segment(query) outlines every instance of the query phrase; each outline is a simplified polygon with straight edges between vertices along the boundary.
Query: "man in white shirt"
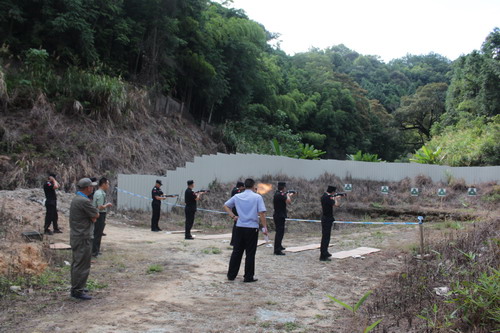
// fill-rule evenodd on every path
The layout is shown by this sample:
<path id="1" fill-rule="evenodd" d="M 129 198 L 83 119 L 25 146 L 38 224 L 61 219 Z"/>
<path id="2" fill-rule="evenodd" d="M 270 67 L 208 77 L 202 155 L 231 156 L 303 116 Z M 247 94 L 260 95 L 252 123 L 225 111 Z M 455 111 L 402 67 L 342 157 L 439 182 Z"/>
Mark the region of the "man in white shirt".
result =
<path id="1" fill-rule="evenodd" d="M 236 223 L 236 227 L 233 242 L 234 244 L 227 275 L 228 280 L 234 280 L 238 274 L 244 251 L 246 255 L 245 262 L 245 267 L 244 282 L 254 282 L 258 280 L 254 278 L 255 266 L 255 256 L 257 247 L 259 228 L 259 218 L 263 228 L 263 233 L 267 236 L 266 208 L 262 196 L 254 192 L 255 181 L 252 179 L 245 179 L 245 191 L 235 195 L 225 202 L 224 209 Z M 235 207 L 239 215 L 235 215 L 231 210 Z"/>

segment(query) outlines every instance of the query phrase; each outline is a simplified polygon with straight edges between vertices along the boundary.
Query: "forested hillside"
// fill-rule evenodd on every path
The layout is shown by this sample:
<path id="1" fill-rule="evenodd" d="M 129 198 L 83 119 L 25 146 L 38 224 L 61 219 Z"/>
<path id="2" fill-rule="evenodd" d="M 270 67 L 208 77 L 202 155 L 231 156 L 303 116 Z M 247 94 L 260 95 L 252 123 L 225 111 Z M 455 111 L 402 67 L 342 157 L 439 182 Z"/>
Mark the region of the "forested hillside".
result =
<path id="1" fill-rule="evenodd" d="M 182 102 L 198 124 L 209 123 L 216 128 L 216 134 L 229 152 L 251 152 L 281 154 L 303 158 L 350 158 L 392 161 L 396 160 L 455 165 L 499 165 L 500 160 L 500 30 L 496 28 L 478 44 L 479 50 L 452 61 L 437 54 L 411 55 L 385 63 L 376 56 L 360 54 L 341 44 L 324 50 L 314 49 L 291 56 L 269 45 L 279 32 L 268 32 L 263 25 L 249 19 L 243 11 L 227 8 L 220 4 L 204 0 L 118 0 L 114 1 L 78 0 L 57 1 L 0 1 L 0 95 L 3 116 L 23 115 L 19 110 L 31 110 L 40 96 L 59 114 L 82 123 L 89 119 L 104 124 L 126 124 L 133 130 L 135 122 L 144 118 L 149 101 L 160 95 L 170 96 Z M 4 122 L 0 128 L 2 137 L 1 154 L 14 164 L 20 160 L 52 156 L 52 145 L 40 147 L 30 132 L 13 135 L 14 129 Z M 158 135 L 158 140 L 170 140 L 175 133 L 168 131 Z M 34 149 L 22 154 L 16 148 L 20 144 Z M 151 121 L 163 117 L 156 114 Z"/>

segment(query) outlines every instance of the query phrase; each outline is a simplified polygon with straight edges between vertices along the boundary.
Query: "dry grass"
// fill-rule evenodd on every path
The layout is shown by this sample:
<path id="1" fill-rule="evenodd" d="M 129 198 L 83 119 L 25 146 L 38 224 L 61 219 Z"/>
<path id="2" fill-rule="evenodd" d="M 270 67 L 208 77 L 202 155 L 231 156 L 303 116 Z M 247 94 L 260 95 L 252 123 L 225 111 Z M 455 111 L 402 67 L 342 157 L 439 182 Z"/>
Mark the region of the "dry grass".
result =
<path id="1" fill-rule="evenodd" d="M 54 105 L 42 94 L 38 95 L 29 109 L 19 109 L 0 114 L 2 138 L 2 153 L 4 157 L 0 164 L 0 189 L 12 189 L 18 187 L 39 187 L 49 171 L 56 172 L 66 191 L 71 189 L 76 180 L 84 176 L 106 176 L 113 181 L 118 173 L 129 173 L 162 174 L 193 159 L 195 155 L 214 153 L 217 146 L 206 134 L 192 135 L 193 131 L 199 132 L 192 123 L 184 119 L 151 114 L 149 97 L 145 91 L 131 86 L 128 91 L 127 105 L 122 107 L 129 112 L 120 111 L 122 115 L 120 122 L 104 118 L 56 112 Z M 109 111 L 116 117 L 118 111 Z"/>
<path id="2" fill-rule="evenodd" d="M 453 329 L 457 332 L 490 332 L 494 324 L 482 322 L 485 326 L 473 326 L 463 321 L 461 312 L 451 315 L 458 308 L 455 304 L 447 302 L 451 298 L 437 295 L 433 288 L 444 287 L 452 288 L 455 282 L 475 283 L 483 272 L 491 272 L 491 268 L 500 268 L 500 232 L 498 228 L 500 221 L 498 217 L 487 222 L 474 223 L 467 232 L 455 231 L 448 233 L 445 237 L 428 244 L 429 256 L 423 260 L 407 255 L 405 269 L 379 288 L 371 299 L 366 315 L 372 318 L 384 318 L 383 322 L 375 332 L 391 332 L 395 327 L 422 332 L 449 332 Z M 431 321 L 427 322 L 416 316 L 434 312 L 433 308 L 437 309 L 435 315 L 429 317 Z"/>

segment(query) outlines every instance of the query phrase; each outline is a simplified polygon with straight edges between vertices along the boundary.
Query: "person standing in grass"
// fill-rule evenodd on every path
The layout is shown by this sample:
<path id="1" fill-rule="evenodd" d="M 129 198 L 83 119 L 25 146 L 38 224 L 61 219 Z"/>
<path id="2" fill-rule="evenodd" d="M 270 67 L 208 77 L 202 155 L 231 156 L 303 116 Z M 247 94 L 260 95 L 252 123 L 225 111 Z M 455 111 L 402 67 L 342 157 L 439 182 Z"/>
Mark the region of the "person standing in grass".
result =
<path id="1" fill-rule="evenodd" d="M 92 235 L 93 225 L 99 216 L 99 211 L 92 203 L 88 196 L 94 191 L 94 187 L 98 184 L 93 182 L 88 178 L 83 178 L 78 181 L 77 185 L 78 191 L 75 196 L 71 201 L 69 214 L 70 236 L 70 243 L 72 251 L 71 276 L 71 296 L 77 299 L 86 300 L 92 299 L 92 297 L 86 294 L 86 284 L 90 272 L 92 245 Z"/>
<path id="2" fill-rule="evenodd" d="M 99 211 L 99 216 L 95 223 L 93 237 L 92 256 L 96 257 L 101 254 L 100 250 L 101 242 L 105 225 L 107 209 L 112 206 L 112 203 L 106 202 L 106 192 L 109 188 L 109 180 L 103 176 L 99 181 L 98 186 L 98 190 L 94 192 L 93 200 L 93 204 Z"/>
<path id="3" fill-rule="evenodd" d="M 331 261 L 330 257 L 332 256 L 328 250 L 329 245 L 331 236 L 331 231 L 335 220 L 333 214 L 333 206 L 337 207 L 340 206 L 340 196 L 336 194 L 336 186 L 328 186 L 326 191 L 321 198 L 322 214 L 321 218 L 322 234 L 320 249 L 320 261 Z"/>
<path id="4" fill-rule="evenodd" d="M 246 179 L 244 183 L 245 187 L 245 192 L 235 195 L 225 202 L 223 208 L 236 223 L 236 228 L 234 236 L 234 241 L 233 250 L 231 255 L 227 277 L 230 281 L 234 280 L 238 274 L 244 252 L 246 254 L 245 263 L 245 267 L 244 282 L 254 282 L 258 280 L 254 278 L 255 266 L 255 258 L 258 240 L 259 226 L 259 218 L 263 228 L 263 233 L 267 236 L 266 208 L 262 196 L 254 192 L 255 181 L 252 179 Z M 232 211 L 233 206 L 237 208 L 238 216 L 234 215 Z"/>
<path id="5" fill-rule="evenodd" d="M 57 198 L 57 195 L 55 190 L 59 189 L 60 186 L 56 179 L 56 175 L 53 173 L 49 173 L 48 178 L 43 187 L 46 198 L 45 202 L 46 212 L 44 228 L 44 233 L 48 235 L 52 235 L 54 233 L 62 233 L 58 226 Z M 53 225 L 53 233 L 50 229 L 51 224 Z"/>
<path id="6" fill-rule="evenodd" d="M 278 189 L 275 194 L 273 198 L 274 211 L 273 218 L 275 224 L 276 232 L 274 242 L 274 254 L 282 256 L 286 254 L 283 252 L 285 249 L 282 245 L 282 240 L 284 236 L 285 230 L 285 221 L 287 217 L 287 204 L 290 204 L 293 193 L 288 193 L 286 190 L 286 182 L 278 182 Z"/>

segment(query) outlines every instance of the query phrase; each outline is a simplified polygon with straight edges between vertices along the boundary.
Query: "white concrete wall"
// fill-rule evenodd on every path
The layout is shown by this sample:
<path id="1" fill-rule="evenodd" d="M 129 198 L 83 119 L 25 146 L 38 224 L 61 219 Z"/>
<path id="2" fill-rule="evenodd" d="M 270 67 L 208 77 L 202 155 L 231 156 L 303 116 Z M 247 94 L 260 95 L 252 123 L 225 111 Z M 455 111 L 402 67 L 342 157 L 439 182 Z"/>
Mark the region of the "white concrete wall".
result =
<path id="1" fill-rule="evenodd" d="M 186 188 L 186 180 L 194 179 L 196 189 L 206 188 L 215 180 L 223 183 L 230 182 L 251 177 L 258 178 L 264 175 L 285 174 L 291 177 L 297 177 L 313 180 L 326 172 L 337 176 L 342 179 L 349 177 L 357 179 L 380 181 L 398 181 L 406 177 L 413 178 L 421 174 L 428 176 L 435 182 L 440 181 L 445 181 L 450 175 L 457 179 L 463 179 L 470 185 L 499 180 L 500 166 L 482 167 L 453 167 L 412 163 L 379 163 L 333 160 L 302 160 L 279 156 L 251 154 L 225 154 L 219 153 L 215 155 L 207 155 L 195 157 L 193 162 L 187 162 L 185 166 L 168 172 L 165 176 L 141 175 L 118 175 L 118 188 L 150 198 L 152 189 L 156 179 L 161 179 L 163 184 L 162 189 L 165 194 L 181 194 L 179 202 L 183 204 L 183 195 Z M 149 210 L 152 202 L 118 191 L 118 209 L 132 209 Z M 177 199 L 167 199 L 166 202 L 175 203 Z M 168 205 L 164 204 L 161 209 L 167 209 Z"/>

